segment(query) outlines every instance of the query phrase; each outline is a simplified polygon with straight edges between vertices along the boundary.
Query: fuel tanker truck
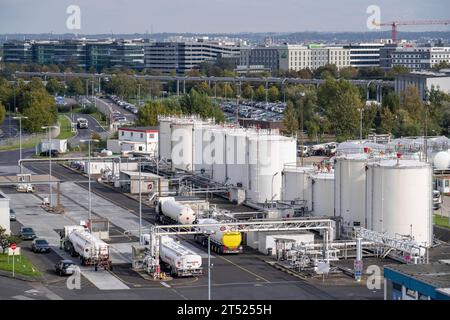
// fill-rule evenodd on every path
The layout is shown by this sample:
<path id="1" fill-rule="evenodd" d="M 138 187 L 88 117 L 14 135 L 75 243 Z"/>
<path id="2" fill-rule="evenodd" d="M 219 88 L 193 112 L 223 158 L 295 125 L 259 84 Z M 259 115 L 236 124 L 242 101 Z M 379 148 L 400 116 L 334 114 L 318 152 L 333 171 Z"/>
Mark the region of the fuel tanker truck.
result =
<path id="1" fill-rule="evenodd" d="M 162 236 L 160 239 L 160 261 L 164 263 L 167 267 L 169 271 L 172 276 L 184 277 L 200 275 L 202 274 L 202 257 L 186 247 L 182 245 L 169 236 Z"/>
<path id="2" fill-rule="evenodd" d="M 206 219 L 198 219 L 197 221 L 198 227 L 196 227 L 198 231 L 202 231 L 204 234 L 195 234 L 195 240 L 200 243 L 206 248 L 208 244 L 208 233 L 210 233 L 211 251 L 221 254 L 234 254 L 242 252 L 242 248 L 241 244 L 242 240 L 242 236 L 240 232 L 232 230 L 224 226 L 219 226 L 219 221 L 214 219 L 208 218 Z M 214 226 L 202 226 L 206 224 Z M 217 227 L 213 225 L 217 223 Z"/>
<path id="3" fill-rule="evenodd" d="M 157 200 L 155 209 L 157 214 L 158 219 L 160 223 L 167 224 L 193 224 L 196 219 L 196 214 L 192 208 L 187 205 L 181 203 L 176 201 L 174 197 L 162 197 Z"/>
<path id="4" fill-rule="evenodd" d="M 108 244 L 92 235 L 84 226 L 74 225 L 76 226 L 65 226 L 64 230 L 63 243 L 64 250 L 70 253 L 72 257 L 80 257 L 81 265 L 94 265 L 96 272 L 101 266 L 106 270 L 112 270 L 111 260 L 109 254 L 109 248 Z"/>

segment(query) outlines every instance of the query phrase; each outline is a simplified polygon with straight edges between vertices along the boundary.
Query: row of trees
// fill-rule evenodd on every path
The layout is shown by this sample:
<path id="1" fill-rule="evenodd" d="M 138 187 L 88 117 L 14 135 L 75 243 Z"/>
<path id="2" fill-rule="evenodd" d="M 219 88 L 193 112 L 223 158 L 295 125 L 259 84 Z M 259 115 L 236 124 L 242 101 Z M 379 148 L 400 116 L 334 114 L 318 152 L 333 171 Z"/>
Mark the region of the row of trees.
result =
<path id="1" fill-rule="evenodd" d="M 284 116 L 284 125 L 288 134 L 294 134 L 299 130 L 305 130 L 310 138 L 321 139 L 322 135 L 326 133 L 335 135 L 337 140 L 341 141 L 358 137 L 360 133 L 360 124 L 362 115 L 362 132 L 364 137 L 372 131 L 378 133 L 391 133 L 395 136 L 416 136 L 425 134 L 425 125 L 429 135 L 447 134 L 450 127 L 450 96 L 440 91 L 433 89 L 429 92 L 429 103 L 424 103 L 415 87 L 408 87 L 399 97 L 395 92 L 391 91 L 384 95 L 382 105 L 374 104 L 366 105 L 363 93 L 355 86 L 343 79 L 339 80 L 328 78 L 325 84 L 316 89 L 310 86 L 294 86 L 287 89 L 287 97 L 288 103 Z"/>
<path id="2" fill-rule="evenodd" d="M 55 124 L 57 120 L 57 108 L 53 97 L 49 93 L 43 83 L 39 78 L 34 78 L 28 83 L 20 81 L 14 84 L 10 83 L 5 78 L 0 78 L 0 105 L 3 105 L 0 109 L 4 109 L 5 106 L 9 106 L 9 109 L 22 114 L 29 118 L 23 121 L 23 126 L 24 130 L 33 133 L 42 131 L 41 127 Z M 0 121 L 1 119 L 1 114 L 5 112 L 0 110 Z M 15 105 L 16 110 L 13 109 Z"/>
<path id="3" fill-rule="evenodd" d="M 179 115 L 184 114 L 189 115 L 194 114 L 199 115 L 203 118 L 215 118 L 217 122 L 222 122 L 225 120 L 223 112 L 218 106 L 214 104 L 209 96 L 203 93 L 199 93 L 195 89 L 191 89 L 189 93 L 179 97 L 175 97 L 168 99 L 148 101 L 143 107 L 139 109 L 138 116 L 137 125 L 145 126 L 149 125 L 155 127 L 158 123 L 157 119 L 158 115 Z"/>

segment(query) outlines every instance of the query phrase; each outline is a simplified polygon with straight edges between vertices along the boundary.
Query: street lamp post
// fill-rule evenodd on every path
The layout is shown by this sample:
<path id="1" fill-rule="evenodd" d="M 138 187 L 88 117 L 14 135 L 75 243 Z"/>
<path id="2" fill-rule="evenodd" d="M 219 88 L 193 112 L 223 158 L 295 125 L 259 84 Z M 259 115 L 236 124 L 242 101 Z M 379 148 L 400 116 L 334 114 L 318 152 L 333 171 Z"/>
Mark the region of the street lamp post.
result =
<path id="1" fill-rule="evenodd" d="M 52 173 L 52 163 L 51 159 L 52 148 L 51 133 L 51 129 L 56 128 L 56 126 L 43 126 L 42 129 L 47 130 L 48 130 L 48 141 L 49 145 L 48 149 L 49 159 L 49 204 L 51 208 L 53 204 L 52 197 L 52 185 L 51 181 Z"/>
<path id="2" fill-rule="evenodd" d="M 215 233 L 214 231 L 207 231 L 205 232 L 208 237 L 208 300 L 211 300 L 211 266 L 212 268 L 211 262 L 210 243 L 210 239 L 211 235 Z"/>
<path id="3" fill-rule="evenodd" d="M 99 140 L 95 139 L 84 139 L 79 141 L 82 143 L 87 142 L 88 144 L 88 214 L 89 228 L 90 232 L 92 232 L 91 223 L 91 165 L 91 142 L 99 142 Z"/>
<path id="4" fill-rule="evenodd" d="M 142 241 L 142 200 L 141 183 L 142 183 L 141 176 L 141 158 L 138 158 L 139 160 L 138 164 L 139 168 L 139 237 L 141 243 Z"/>
<path id="5" fill-rule="evenodd" d="M 273 207 L 274 199 L 273 187 L 274 181 L 275 176 L 280 172 L 275 172 L 277 173 L 273 174 L 272 178 L 271 189 L 271 207 Z"/>
<path id="6" fill-rule="evenodd" d="M 22 148 L 21 131 L 21 125 L 22 119 L 28 119 L 28 117 L 24 116 L 15 116 L 17 117 L 13 117 L 13 119 L 18 120 L 19 120 L 19 160 L 23 159 L 22 158 Z M 22 166 L 20 166 L 20 173 L 22 173 Z"/>
<path id="7" fill-rule="evenodd" d="M 363 115 L 364 107 L 359 108 L 358 110 L 360 113 L 360 142 L 362 146 L 363 135 L 362 130 L 363 132 Z"/>

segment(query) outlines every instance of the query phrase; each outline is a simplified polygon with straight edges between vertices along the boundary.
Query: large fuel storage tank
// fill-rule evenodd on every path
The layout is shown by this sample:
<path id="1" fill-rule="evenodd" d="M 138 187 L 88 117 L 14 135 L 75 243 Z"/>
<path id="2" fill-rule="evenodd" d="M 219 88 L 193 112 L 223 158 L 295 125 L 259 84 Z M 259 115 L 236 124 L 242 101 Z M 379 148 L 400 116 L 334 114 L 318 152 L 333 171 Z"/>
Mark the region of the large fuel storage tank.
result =
<path id="1" fill-rule="evenodd" d="M 306 201 L 305 206 L 306 204 L 307 211 L 310 211 L 312 207 L 312 176 L 314 173 L 314 169 L 311 167 L 299 167 L 295 165 L 285 165 L 283 172 L 282 179 L 282 201 Z"/>
<path id="2" fill-rule="evenodd" d="M 158 148 L 159 148 L 158 152 L 160 159 L 164 158 L 165 159 L 171 159 L 171 121 L 168 119 L 160 119 L 159 122 L 159 135 Z"/>
<path id="3" fill-rule="evenodd" d="M 314 216 L 334 216 L 334 173 L 317 173 L 313 176 L 312 189 L 312 210 Z"/>
<path id="4" fill-rule="evenodd" d="M 335 193 L 334 197 L 335 213 L 336 216 L 342 217 L 343 221 L 343 225 L 348 227 L 359 226 L 366 227 L 365 209 L 366 169 L 368 158 L 368 154 L 348 154 L 348 155 L 336 157 L 334 169 L 335 179 Z"/>
<path id="5" fill-rule="evenodd" d="M 369 163 L 367 174 L 366 214 L 368 218 L 368 228 L 380 232 L 385 232 L 392 237 L 401 236 L 411 236 L 416 242 L 429 246 L 432 242 L 432 169 L 429 164 L 415 160 L 390 160 L 392 159 Z"/>
<path id="6" fill-rule="evenodd" d="M 193 161 L 194 144 L 193 133 L 193 123 L 171 123 L 171 149 L 172 169 L 174 170 L 178 169 L 188 171 L 192 171 L 194 166 Z"/>
<path id="7" fill-rule="evenodd" d="M 224 155 L 226 167 L 226 175 L 227 183 L 231 184 L 235 186 L 241 186 L 248 189 L 248 181 L 249 167 L 247 161 L 247 134 L 246 130 L 238 129 L 234 129 L 226 132 L 225 137 L 225 155 Z"/>

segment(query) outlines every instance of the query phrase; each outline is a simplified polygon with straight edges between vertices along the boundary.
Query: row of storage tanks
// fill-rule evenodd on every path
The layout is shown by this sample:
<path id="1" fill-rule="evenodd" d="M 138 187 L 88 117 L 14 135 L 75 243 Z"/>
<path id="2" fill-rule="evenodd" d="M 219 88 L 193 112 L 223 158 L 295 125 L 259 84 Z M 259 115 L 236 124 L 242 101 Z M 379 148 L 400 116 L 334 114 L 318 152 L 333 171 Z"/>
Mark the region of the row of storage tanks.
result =
<path id="1" fill-rule="evenodd" d="M 375 157 L 365 153 L 360 154 L 349 154 L 335 157 L 334 173 L 322 173 L 308 167 L 286 166 L 283 173 L 283 201 L 305 200 L 309 210 L 313 216 L 333 216 L 342 217 L 343 227 L 354 227 L 359 226 L 387 234 L 393 237 L 406 236 L 412 236 L 415 241 L 427 246 L 432 245 L 432 169 L 429 164 L 416 160 Z"/>
<path id="2" fill-rule="evenodd" d="M 257 203 L 270 201 L 272 197 L 276 200 L 281 200 L 281 188 L 282 182 L 281 173 L 286 163 L 296 162 L 296 139 L 280 135 L 278 131 L 240 128 L 233 125 L 215 125 L 212 120 L 203 120 L 193 117 L 159 117 L 160 129 L 159 152 L 160 158 L 171 160 L 173 170 L 183 170 L 189 172 L 202 172 L 206 174 L 215 182 L 228 185 L 239 186 L 245 189 L 247 200 Z"/>

